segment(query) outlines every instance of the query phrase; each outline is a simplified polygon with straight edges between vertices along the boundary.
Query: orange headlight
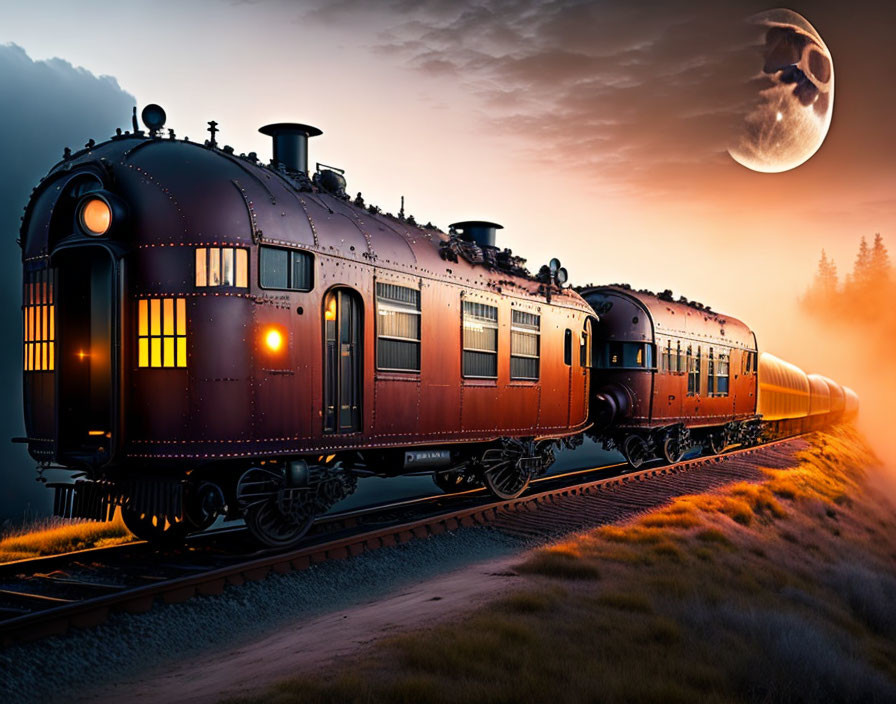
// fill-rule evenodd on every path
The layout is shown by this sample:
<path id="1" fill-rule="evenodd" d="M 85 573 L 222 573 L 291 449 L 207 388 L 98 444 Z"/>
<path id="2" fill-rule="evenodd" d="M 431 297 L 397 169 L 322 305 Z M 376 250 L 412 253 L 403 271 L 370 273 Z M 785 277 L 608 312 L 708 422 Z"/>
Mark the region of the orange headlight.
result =
<path id="1" fill-rule="evenodd" d="M 280 350 L 283 344 L 283 335 L 277 328 L 269 328 L 264 334 L 264 341 L 266 348 L 272 352 L 276 352 Z"/>
<path id="2" fill-rule="evenodd" d="M 112 213 L 109 204 L 101 198 L 95 197 L 84 202 L 81 206 L 79 213 L 79 221 L 82 228 L 87 234 L 98 236 L 105 234 L 109 229 L 112 219 Z"/>

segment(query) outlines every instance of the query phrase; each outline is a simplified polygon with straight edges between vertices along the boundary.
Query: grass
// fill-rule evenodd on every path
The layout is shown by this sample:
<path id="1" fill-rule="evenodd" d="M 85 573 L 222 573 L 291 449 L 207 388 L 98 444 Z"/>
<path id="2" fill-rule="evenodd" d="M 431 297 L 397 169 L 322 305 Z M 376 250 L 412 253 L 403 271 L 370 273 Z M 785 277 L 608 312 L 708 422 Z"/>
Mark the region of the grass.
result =
<path id="1" fill-rule="evenodd" d="M 134 537 L 126 528 L 118 513 L 110 523 L 67 519 L 43 519 L 12 531 L 0 538 L 0 563 L 94 547 L 113 545 L 133 541 Z"/>
<path id="2" fill-rule="evenodd" d="M 456 622 L 378 642 L 375 649 L 340 662 L 328 670 L 278 683 L 257 697 L 233 702 L 427 702 L 459 704 L 489 702 L 694 702 L 896 701 L 896 611 L 891 606 L 896 587 L 896 509 L 891 498 L 871 492 L 863 477 L 876 460 L 854 430 L 840 429 L 816 436 L 793 468 L 765 470 L 766 480 L 755 484 L 738 483 L 718 491 L 676 499 L 668 506 L 621 525 L 601 527 L 537 551 L 517 568 L 527 575 L 527 587 Z"/>

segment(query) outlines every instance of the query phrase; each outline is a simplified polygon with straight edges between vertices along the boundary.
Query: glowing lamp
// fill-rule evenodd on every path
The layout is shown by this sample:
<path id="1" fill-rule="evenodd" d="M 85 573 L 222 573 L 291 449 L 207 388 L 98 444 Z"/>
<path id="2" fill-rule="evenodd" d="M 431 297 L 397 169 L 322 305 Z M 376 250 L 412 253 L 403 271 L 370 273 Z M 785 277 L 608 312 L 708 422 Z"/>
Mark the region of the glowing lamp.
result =
<path id="1" fill-rule="evenodd" d="M 283 336 L 279 330 L 271 328 L 264 335 L 264 339 L 265 345 L 270 352 L 278 352 L 281 348 L 283 344 Z"/>
<path id="2" fill-rule="evenodd" d="M 88 234 L 94 236 L 100 236 L 104 234 L 109 230 L 112 219 L 112 211 L 109 204 L 104 199 L 97 197 L 86 200 L 81 206 L 79 212 L 79 222 L 83 230 Z"/>

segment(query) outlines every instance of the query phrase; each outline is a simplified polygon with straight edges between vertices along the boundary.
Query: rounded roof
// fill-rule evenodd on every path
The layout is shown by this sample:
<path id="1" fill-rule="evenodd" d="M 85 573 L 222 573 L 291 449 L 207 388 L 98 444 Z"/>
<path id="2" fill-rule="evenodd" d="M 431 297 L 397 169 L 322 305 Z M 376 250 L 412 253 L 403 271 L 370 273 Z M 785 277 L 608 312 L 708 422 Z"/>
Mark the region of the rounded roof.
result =
<path id="1" fill-rule="evenodd" d="M 129 236 L 140 247 L 227 242 L 246 245 L 263 243 L 303 248 L 396 271 L 524 297 L 544 297 L 544 285 L 529 276 L 449 256 L 443 251 L 453 238 L 435 227 L 393 217 L 364 206 L 363 201 L 329 193 L 312 184 L 304 174 L 276 169 L 249 157 L 233 155 L 232 151 L 182 140 L 149 138 L 141 134 L 122 135 L 79 152 L 57 164 L 35 190 L 23 217 L 22 236 L 23 255 L 26 260 L 46 256 L 52 245 L 49 232 L 53 209 L 60 192 L 71 177 L 89 169 L 130 206 Z M 552 303 L 586 309 L 586 305 L 572 289 L 553 289 Z"/>
<path id="2" fill-rule="evenodd" d="M 650 292 L 638 291 L 618 285 L 579 287 L 580 294 L 593 306 L 603 324 L 605 318 L 617 317 L 628 327 L 637 326 L 643 339 L 653 339 L 658 335 L 668 335 L 753 350 L 757 349 L 755 336 L 750 328 L 738 319 L 691 304 L 666 299 Z M 626 300 L 647 314 L 648 319 L 634 324 L 628 322 L 628 313 L 620 309 L 614 312 L 611 299 Z M 604 301 L 603 306 L 607 310 L 602 310 L 600 301 Z"/>

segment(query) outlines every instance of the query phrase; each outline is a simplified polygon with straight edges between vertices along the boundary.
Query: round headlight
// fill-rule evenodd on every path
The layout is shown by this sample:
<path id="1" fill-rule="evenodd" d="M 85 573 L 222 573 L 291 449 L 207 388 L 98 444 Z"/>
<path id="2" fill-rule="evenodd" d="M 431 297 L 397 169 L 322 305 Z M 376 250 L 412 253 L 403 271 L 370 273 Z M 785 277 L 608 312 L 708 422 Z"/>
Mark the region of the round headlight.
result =
<path id="1" fill-rule="evenodd" d="M 104 234 L 110 229 L 112 218 L 112 212 L 109 204 L 103 198 L 95 197 L 87 200 L 81 205 L 79 213 L 79 222 L 85 233 L 94 236 L 99 236 Z"/>

